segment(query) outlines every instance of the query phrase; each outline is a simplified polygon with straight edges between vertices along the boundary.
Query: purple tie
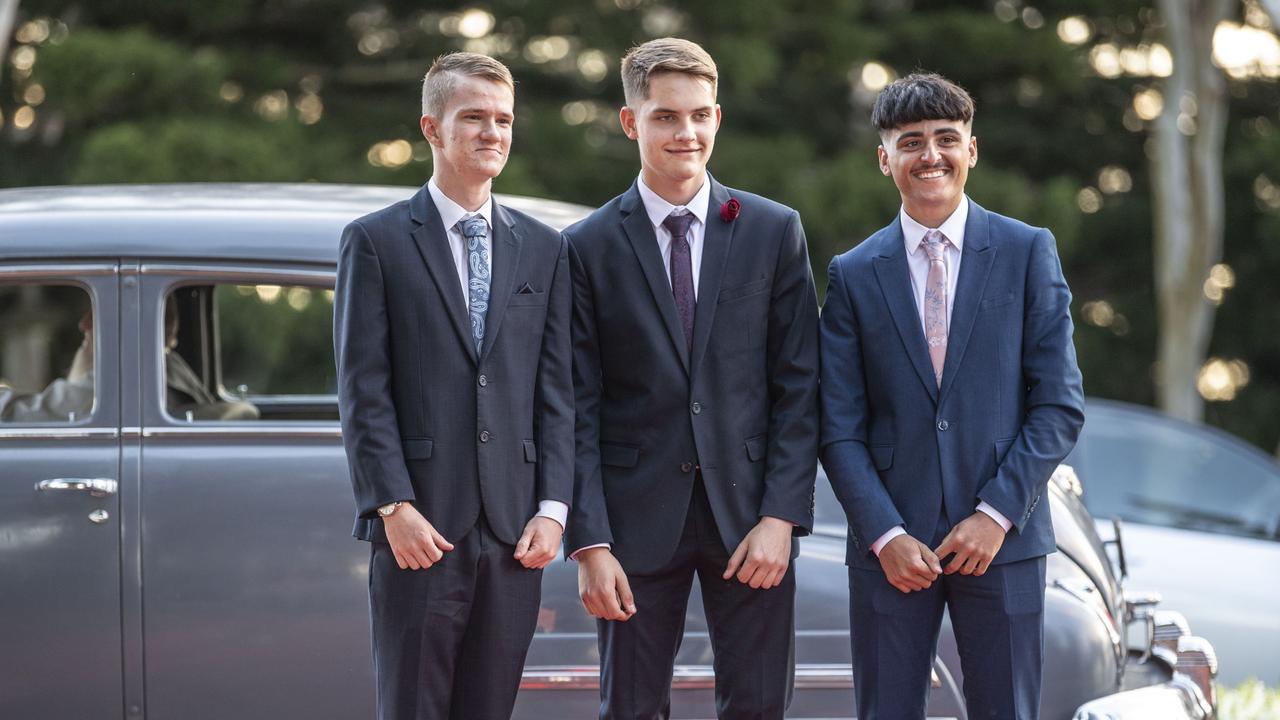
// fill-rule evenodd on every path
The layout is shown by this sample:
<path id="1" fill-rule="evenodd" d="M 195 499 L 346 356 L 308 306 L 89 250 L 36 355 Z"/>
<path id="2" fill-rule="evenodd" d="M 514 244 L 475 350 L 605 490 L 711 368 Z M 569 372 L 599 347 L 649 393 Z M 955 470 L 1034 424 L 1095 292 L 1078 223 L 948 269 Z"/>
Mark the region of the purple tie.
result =
<path id="1" fill-rule="evenodd" d="M 674 298 L 684 334 L 687 343 L 691 348 L 693 331 L 694 315 L 696 303 L 693 282 L 691 252 L 687 237 L 688 231 L 696 216 L 687 212 L 682 214 L 670 214 L 662 223 L 672 235 L 672 243 L 670 257 L 670 274 Z"/>
<path id="2" fill-rule="evenodd" d="M 947 323 L 947 283 L 944 253 L 948 240 L 939 230 L 928 230 L 921 242 L 929 258 L 929 268 L 925 287 L 924 318 L 925 334 L 937 384 L 940 388 L 947 347 L 948 332 Z"/>

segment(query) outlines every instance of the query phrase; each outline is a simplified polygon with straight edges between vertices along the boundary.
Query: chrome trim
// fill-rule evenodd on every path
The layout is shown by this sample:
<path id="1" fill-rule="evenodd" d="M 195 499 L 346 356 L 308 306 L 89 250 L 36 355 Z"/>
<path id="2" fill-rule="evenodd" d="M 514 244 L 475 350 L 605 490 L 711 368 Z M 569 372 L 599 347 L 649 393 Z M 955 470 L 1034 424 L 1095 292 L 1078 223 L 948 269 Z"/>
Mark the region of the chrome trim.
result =
<path id="1" fill-rule="evenodd" d="M 523 690 L 597 690 L 599 686 L 599 667 L 595 665 L 549 665 L 527 667 L 524 671 L 520 687 Z M 849 689 L 853 687 L 852 665 L 846 663 L 802 663 L 795 666 L 795 689 Z M 714 668 L 709 665 L 676 665 L 673 673 L 672 690 L 702 690 L 714 688 Z M 932 688 L 942 687 L 936 671 L 932 675 Z"/>
<path id="2" fill-rule="evenodd" d="M 40 491 L 67 490 L 85 492 L 95 497 L 104 497 L 115 494 L 119 488 L 116 480 L 107 478 L 56 478 L 38 481 L 35 485 L 35 490 Z"/>
<path id="3" fill-rule="evenodd" d="M 213 280 L 227 280 L 239 283 L 250 282 L 267 282 L 271 284 L 283 284 L 290 281 L 315 285 L 327 285 L 329 289 L 334 289 L 336 270 L 307 270 L 284 267 L 275 269 L 252 265 L 218 265 L 214 266 L 191 264 L 145 263 L 139 268 L 142 275 L 166 275 L 185 278 L 197 278 Z"/>
<path id="4" fill-rule="evenodd" d="M 290 427 L 276 425 L 252 426 L 238 425 L 213 424 L 184 427 L 148 427 L 141 430 L 142 438 L 191 439 L 213 437 L 225 439 L 341 439 L 342 435 L 341 429 L 338 425 Z"/>
<path id="5" fill-rule="evenodd" d="M 1187 635 L 1178 638 L 1176 655 L 1177 659 L 1174 674 L 1175 679 L 1181 677 L 1192 683 L 1196 690 L 1195 699 L 1207 715 L 1212 715 L 1216 706 L 1216 692 L 1215 683 L 1219 668 L 1216 653 L 1210 642 L 1204 638 L 1192 635 Z"/>
<path id="6" fill-rule="evenodd" d="M 69 275 L 73 275 L 81 277 L 92 276 L 115 276 L 118 271 L 116 264 L 97 263 L 93 264 L 65 264 L 41 263 L 39 264 L 0 265 L 0 279 L 6 280 L 16 278 L 47 279 L 51 277 L 64 278 Z"/>
<path id="7" fill-rule="evenodd" d="M 52 428 L 29 427 L 27 428 L 8 428 L 0 429 L 0 440 L 7 439 L 47 440 L 54 439 L 118 439 L 119 431 L 114 428 L 96 428 L 92 427 L 82 428 L 74 427 Z"/>
<path id="8" fill-rule="evenodd" d="M 1057 483 L 1062 489 L 1071 493 L 1078 497 L 1082 497 L 1084 490 L 1083 486 L 1077 474 L 1072 466 L 1064 464 L 1060 464 L 1054 471 L 1051 476 L 1051 480 Z"/>
<path id="9" fill-rule="evenodd" d="M 1123 591 L 1123 598 L 1125 609 L 1126 626 L 1136 623 L 1142 623 L 1145 631 L 1145 637 L 1138 662 L 1143 663 L 1150 659 L 1155 643 L 1156 635 L 1155 612 L 1154 608 L 1161 602 L 1162 596 L 1157 592 Z M 1117 539 L 1119 535 L 1118 520 L 1112 520 L 1117 524 Z"/>
<path id="10" fill-rule="evenodd" d="M 1171 681 L 1101 697 L 1081 705 L 1073 716 L 1074 720 L 1206 720 L 1212 717 L 1196 700 L 1197 689 L 1190 682 L 1176 677 Z"/>

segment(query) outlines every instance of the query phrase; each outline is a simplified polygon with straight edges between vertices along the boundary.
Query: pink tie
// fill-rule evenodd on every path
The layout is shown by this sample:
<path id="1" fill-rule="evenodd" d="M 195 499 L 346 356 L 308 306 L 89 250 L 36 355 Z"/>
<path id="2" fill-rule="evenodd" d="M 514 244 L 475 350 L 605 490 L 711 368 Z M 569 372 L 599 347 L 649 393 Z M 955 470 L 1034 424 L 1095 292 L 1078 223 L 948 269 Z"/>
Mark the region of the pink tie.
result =
<path id="1" fill-rule="evenodd" d="M 947 281 L 944 260 L 945 247 L 949 241 L 939 230 L 928 230 L 921 243 L 929 256 L 929 269 L 925 286 L 924 315 L 925 334 L 937 384 L 940 388 L 947 346 Z"/>

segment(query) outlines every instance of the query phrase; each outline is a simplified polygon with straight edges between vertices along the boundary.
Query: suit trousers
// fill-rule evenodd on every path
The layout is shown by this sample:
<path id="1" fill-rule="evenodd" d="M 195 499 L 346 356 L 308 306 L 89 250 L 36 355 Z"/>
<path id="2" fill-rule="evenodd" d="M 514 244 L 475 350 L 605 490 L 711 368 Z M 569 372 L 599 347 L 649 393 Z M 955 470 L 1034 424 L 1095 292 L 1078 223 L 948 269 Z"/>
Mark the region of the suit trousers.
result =
<path id="1" fill-rule="evenodd" d="M 370 599 L 377 696 L 378 720 L 510 720 L 539 609 L 542 571 L 526 569 L 512 557 L 515 548 L 496 539 L 482 515 L 478 521 L 439 562 L 424 570 L 400 570 L 388 543 L 373 542 L 370 570 Z"/>
<path id="2" fill-rule="evenodd" d="M 949 610 L 964 678 L 963 689 L 969 719 L 1034 720 L 1038 717 L 1043 659 L 1043 619 L 1046 561 L 1043 556 L 991 566 L 983 576 L 943 575 L 926 590 L 904 593 L 890 585 L 882 571 L 849 567 L 851 630 L 856 704 L 859 720 L 906 720 L 925 719 L 931 673 L 944 607 Z M 947 531 L 943 520 L 929 547 L 939 546 Z"/>
<path id="3" fill-rule="evenodd" d="M 652 720 L 669 718 L 673 667 L 683 636 L 689 596 L 695 574 L 699 580 L 714 659 L 716 711 L 721 720 L 781 720 L 790 701 L 794 676 L 794 619 L 795 573 L 793 561 L 780 585 L 767 590 L 753 589 L 735 579 L 721 579 L 730 557 L 722 542 L 699 474 L 687 513 L 681 539 L 672 559 L 653 574 L 627 576 L 638 611 L 626 622 L 598 620 L 598 636 L 602 663 L 600 720 Z"/>

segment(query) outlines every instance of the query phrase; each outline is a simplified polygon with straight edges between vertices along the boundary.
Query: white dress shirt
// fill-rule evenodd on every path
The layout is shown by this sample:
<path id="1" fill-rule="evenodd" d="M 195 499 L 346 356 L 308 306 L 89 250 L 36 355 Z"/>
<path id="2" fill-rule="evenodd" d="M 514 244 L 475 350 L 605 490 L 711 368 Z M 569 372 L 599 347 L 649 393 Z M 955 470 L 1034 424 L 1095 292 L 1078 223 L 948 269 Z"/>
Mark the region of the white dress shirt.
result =
<path id="1" fill-rule="evenodd" d="M 428 182 L 428 190 L 439 214 L 446 233 L 457 273 L 464 302 L 469 309 L 469 271 L 467 242 L 457 225 L 460 220 L 477 215 L 484 219 L 489 230 L 481 241 L 486 249 L 492 278 L 493 247 L 492 240 L 492 215 L 493 201 L 491 195 L 477 211 L 468 211 L 445 195 L 436 183 L 433 176 Z M 567 523 L 568 507 L 563 501 L 544 500 L 539 502 L 539 509 L 535 516 L 547 517 L 558 522 L 563 530 Z"/>
<path id="2" fill-rule="evenodd" d="M 921 245 L 926 233 L 933 228 L 927 228 L 909 216 L 903 207 L 900 212 L 900 221 L 902 228 L 912 289 L 923 332 L 925 333 L 924 298 L 930 261 L 927 252 Z M 965 228 L 969 208 L 967 195 L 955 210 L 937 229 L 950 241 L 944 245 L 944 264 L 946 272 L 946 323 L 949 332 L 963 249 Z M 1013 524 L 986 501 L 978 502 L 976 510 L 983 512 L 994 519 L 1007 532 Z M 887 531 L 872 544 L 871 549 L 878 556 L 885 545 L 894 538 L 905 533 L 905 529 L 900 525 Z"/>
<path id="3" fill-rule="evenodd" d="M 663 224 L 666 218 L 674 212 L 682 214 L 686 212 L 691 213 L 695 219 L 691 224 L 686 237 L 690 247 L 693 286 L 695 301 L 698 291 L 709 200 L 710 184 L 704 179 L 703 185 L 686 205 L 680 206 L 673 205 L 662 198 L 645 184 L 642 177 L 637 180 L 638 190 L 648 216 L 654 229 L 668 282 L 671 283 L 670 266 L 672 239 L 670 231 Z"/>

